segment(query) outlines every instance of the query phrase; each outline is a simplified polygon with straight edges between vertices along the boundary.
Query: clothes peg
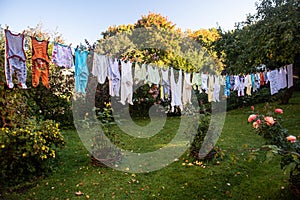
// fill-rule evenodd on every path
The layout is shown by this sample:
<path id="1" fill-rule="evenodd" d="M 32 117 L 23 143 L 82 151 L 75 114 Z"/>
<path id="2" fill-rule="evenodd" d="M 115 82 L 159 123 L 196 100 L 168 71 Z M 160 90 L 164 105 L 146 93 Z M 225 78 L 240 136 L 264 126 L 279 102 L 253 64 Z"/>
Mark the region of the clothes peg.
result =
<path id="1" fill-rule="evenodd" d="M 72 43 L 71 44 L 70 42 L 69 47 L 71 47 Z"/>
<path id="2" fill-rule="evenodd" d="M 9 28 L 9 26 L 7 24 L 5 30 L 8 30 Z"/>
<path id="3" fill-rule="evenodd" d="M 48 42 L 50 39 L 50 37 L 48 37 L 47 40 Z"/>
<path id="4" fill-rule="evenodd" d="M 25 31 L 26 30 L 23 30 L 22 35 L 24 35 Z"/>

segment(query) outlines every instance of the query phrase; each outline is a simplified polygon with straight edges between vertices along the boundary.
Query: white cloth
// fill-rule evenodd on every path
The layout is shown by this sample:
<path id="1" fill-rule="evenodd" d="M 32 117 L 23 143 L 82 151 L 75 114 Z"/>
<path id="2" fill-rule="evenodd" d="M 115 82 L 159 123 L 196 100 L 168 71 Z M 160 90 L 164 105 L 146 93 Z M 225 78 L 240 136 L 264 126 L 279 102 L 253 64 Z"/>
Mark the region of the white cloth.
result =
<path id="1" fill-rule="evenodd" d="M 159 84 L 160 82 L 160 77 L 159 72 L 157 67 L 154 67 L 150 65 L 148 65 L 148 81 L 151 83 L 155 84 Z"/>
<path id="2" fill-rule="evenodd" d="M 268 78 L 270 82 L 270 87 L 271 95 L 278 93 L 279 89 L 278 80 L 278 70 L 273 70 L 269 72 L 268 77 Z"/>
<path id="3" fill-rule="evenodd" d="M 182 97 L 182 101 L 183 105 L 190 104 L 191 104 L 191 100 L 192 88 L 192 84 L 190 80 L 191 77 L 190 76 L 191 74 L 187 72 L 185 72 L 184 75 L 183 90 Z"/>
<path id="4" fill-rule="evenodd" d="M 232 90 L 238 90 L 239 88 L 240 82 L 239 84 L 240 80 L 239 82 L 239 76 L 238 75 L 234 75 L 234 89 Z"/>
<path id="5" fill-rule="evenodd" d="M 201 74 L 196 72 L 193 72 L 192 83 L 193 86 L 196 91 L 197 88 L 200 92 L 201 94 L 201 89 L 200 87 L 202 82 L 201 81 Z"/>
<path id="6" fill-rule="evenodd" d="M 252 83 L 251 79 L 251 75 L 249 74 L 247 75 L 246 75 L 244 84 L 246 88 L 246 94 L 250 96 L 251 96 Z"/>
<path id="7" fill-rule="evenodd" d="M 125 105 L 126 98 L 129 104 L 133 105 L 132 101 L 133 91 L 133 86 L 132 69 L 132 63 L 128 61 L 127 62 L 121 61 L 121 98 L 120 102 L 124 105 Z"/>
<path id="8" fill-rule="evenodd" d="M 171 86 L 171 101 L 172 111 L 174 111 L 174 106 L 180 106 L 181 111 L 183 109 L 182 100 L 181 102 L 182 88 L 182 72 L 181 68 L 179 71 L 177 84 L 175 81 L 174 72 L 174 71 L 172 67 L 171 68 L 171 74 L 170 78 Z"/>
<path id="9" fill-rule="evenodd" d="M 119 69 L 119 64 L 117 59 L 110 59 L 109 62 L 109 94 L 112 96 L 119 96 L 120 88 L 120 83 L 121 77 Z"/>
<path id="10" fill-rule="evenodd" d="M 244 96 L 245 84 L 244 85 L 245 81 L 245 77 L 242 75 L 240 75 L 239 78 L 238 92 L 238 96 Z"/>
<path id="11" fill-rule="evenodd" d="M 287 82 L 288 80 L 287 84 L 288 89 L 289 88 L 293 86 L 293 64 L 291 64 L 287 66 L 287 71 L 288 79 Z"/>
<path id="12" fill-rule="evenodd" d="M 208 74 L 201 73 L 201 88 L 203 91 L 204 89 L 206 93 L 208 93 L 207 89 L 208 91 Z"/>
<path id="13" fill-rule="evenodd" d="M 144 81 L 145 84 L 147 80 L 147 74 L 148 76 L 146 64 L 142 64 L 141 66 L 137 63 L 135 63 L 134 78 L 135 83 L 137 84 L 142 81 Z"/>
<path id="14" fill-rule="evenodd" d="M 161 89 L 161 96 L 160 96 L 162 100 L 164 100 L 169 99 L 170 93 L 170 88 L 169 71 L 169 67 L 168 67 L 165 69 L 161 68 L 161 73 L 162 77 L 161 75 L 162 80 Z"/>
<path id="15" fill-rule="evenodd" d="M 220 76 L 216 75 L 214 77 L 214 86 L 213 101 L 215 102 L 219 102 L 220 100 L 219 96 L 220 98 Z"/>
<path id="16" fill-rule="evenodd" d="M 278 76 L 279 80 L 279 89 L 283 89 L 287 87 L 287 81 L 286 76 L 287 72 L 285 68 L 281 67 L 279 70 L 278 74 L 279 78 Z"/>
<path id="17" fill-rule="evenodd" d="M 104 55 L 99 55 L 95 53 L 94 53 L 93 57 L 92 74 L 97 77 L 98 82 L 101 84 L 103 84 L 105 81 L 108 75 L 108 61 L 106 56 Z"/>
<path id="18" fill-rule="evenodd" d="M 214 96 L 213 98 L 214 92 L 214 75 L 209 75 L 208 78 L 208 102 L 210 102 L 214 101 Z"/>

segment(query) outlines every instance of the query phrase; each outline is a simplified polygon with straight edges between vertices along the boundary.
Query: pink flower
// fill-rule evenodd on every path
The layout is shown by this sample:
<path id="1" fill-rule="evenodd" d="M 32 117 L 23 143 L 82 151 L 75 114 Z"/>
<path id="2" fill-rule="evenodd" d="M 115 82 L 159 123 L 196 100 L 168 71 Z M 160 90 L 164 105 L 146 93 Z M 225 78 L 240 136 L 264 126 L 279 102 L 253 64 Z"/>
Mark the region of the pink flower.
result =
<path id="1" fill-rule="evenodd" d="M 257 118 L 257 115 L 255 114 L 251 114 L 248 118 L 248 122 L 250 123 Z"/>
<path id="2" fill-rule="evenodd" d="M 285 138 L 292 143 L 295 143 L 296 141 L 296 137 L 292 135 L 289 136 Z"/>
<path id="3" fill-rule="evenodd" d="M 254 106 L 251 106 L 251 110 L 254 111 Z"/>
<path id="4" fill-rule="evenodd" d="M 261 120 L 259 119 L 257 120 L 256 121 L 257 124 L 261 124 Z"/>
<path id="5" fill-rule="evenodd" d="M 282 114 L 283 114 L 283 110 L 278 108 L 276 110 L 275 108 L 275 113 Z"/>
<path id="6" fill-rule="evenodd" d="M 259 123 L 257 122 L 258 120 L 255 122 L 253 122 L 253 128 L 257 129 L 258 127 L 259 129 Z"/>
<path id="7" fill-rule="evenodd" d="M 273 117 L 266 116 L 265 118 L 264 116 L 264 119 L 266 123 L 268 126 L 272 126 L 275 122 L 273 118 Z"/>

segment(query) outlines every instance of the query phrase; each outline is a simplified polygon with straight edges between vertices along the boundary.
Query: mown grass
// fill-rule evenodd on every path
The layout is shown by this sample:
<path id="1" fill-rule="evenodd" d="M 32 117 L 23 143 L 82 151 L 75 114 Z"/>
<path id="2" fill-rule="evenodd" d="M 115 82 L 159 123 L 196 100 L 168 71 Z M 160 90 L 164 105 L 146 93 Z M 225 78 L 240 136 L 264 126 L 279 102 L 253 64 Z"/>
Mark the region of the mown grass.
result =
<path id="1" fill-rule="evenodd" d="M 60 164 L 53 174 L 34 181 L 21 184 L 15 187 L 7 188 L 2 188 L 1 198 L 9 200 L 36 199 L 150 199 L 273 199 L 295 199 L 289 190 L 287 173 L 280 169 L 279 158 L 267 159 L 264 151 L 254 151 L 265 143 L 263 139 L 251 131 L 251 126 L 246 122 L 250 108 L 240 108 L 227 113 L 225 124 L 217 144 L 225 155 L 223 159 L 218 161 L 205 162 L 200 166 L 185 166 L 181 163 L 192 162 L 186 153 L 177 161 L 160 170 L 148 173 L 136 174 L 127 173 L 104 167 L 93 167 L 90 162 L 90 155 L 84 147 L 76 131 L 64 131 L 67 144 L 60 154 Z M 300 92 L 295 92 L 289 105 L 280 105 L 276 102 L 269 104 L 274 107 L 281 107 L 284 111 L 284 119 L 283 126 L 287 128 L 291 134 L 298 135 L 300 122 Z M 122 139 L 128 149 L 146 151 L 155 149 L 169 141 L 172 134 L 172 123 L 168 130 L 160 137 L 153 137 L 151 142 L 144 140 L 134 140 L 129 136 L 123 136 Z M 256 110 L 262 110 L 265 104 L 254 105 Z M 79 196 L 75 195 L 79 191 L 85 194 Z"/>

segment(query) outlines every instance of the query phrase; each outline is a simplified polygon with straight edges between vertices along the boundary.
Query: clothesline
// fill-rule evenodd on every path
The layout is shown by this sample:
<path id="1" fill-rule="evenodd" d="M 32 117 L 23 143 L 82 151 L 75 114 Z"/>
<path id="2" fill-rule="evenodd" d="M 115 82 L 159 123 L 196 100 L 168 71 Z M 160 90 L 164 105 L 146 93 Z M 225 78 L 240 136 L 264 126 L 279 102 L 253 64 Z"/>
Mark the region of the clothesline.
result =
<path id="1" fill-rule="evenodd" d="M 52 61 L 56 66 L 64 68 L 75 68 L 75 88 L 76 92 L 84 94 L 90 73 L 97 77 L 99 83 L 102 84 L 109 78 L 110 96 L 121 96 L 121 103 L 125 105 L 126 99 L 129 104 L 133 104 L 132 97 L 133 93 L 132 89 L 133 85 L 142 82 L 157 86 L 151 90 L 160 90 L 160 99 L 171 99 L 171 107 L 180 106 L 191 103 L 191 90 L 193 89 L 207 93 L 209 102 L 218 102 L 221 95 L 229 98 L 231 91 L 238 91 L 238 96 L 251 95 L 252 92 L 256 92 L 261 86 L 270 82 L 271 95 L 277 93 L 280 89 L 292 86 L 292 64 L 276 70 L 255 73 L 244 75 L 221 75 L 198 72 L 190 72 L 179 70 L 178 78 L 175 81 L 174 70 L 171 66 L 162 68 L 149 64 L 134 62 L 128 60 L 113 58 L 106 55 L 100 55 L 93 51 L 93 57 L 92 70 L 89 72 L 87 61 L 89 51 L 84 51 L 77 47 L 73 54 L 70 46 L 54 43 L 51 60 L 48 54 L 48 47 L 49 41 L 45 40 L 39 41 L 32 36 L 32 83 L 33 87 L 38 87 L 40 76 L 45 87 L 50 88 L 49 81 L 49 62 Z M 23 47 L 24 35 L 20 34 L 13 34 L 7 29 L 5 29 L 6 47 L 5 72 L 8 88 L 13 88 L 12 74 L 16 72 L 19 83 L 22 88 L 26 89 L 26 79 L 27 73 L 25 53 Z M 223 85 L 224 91 L 220 90 Z"/>

